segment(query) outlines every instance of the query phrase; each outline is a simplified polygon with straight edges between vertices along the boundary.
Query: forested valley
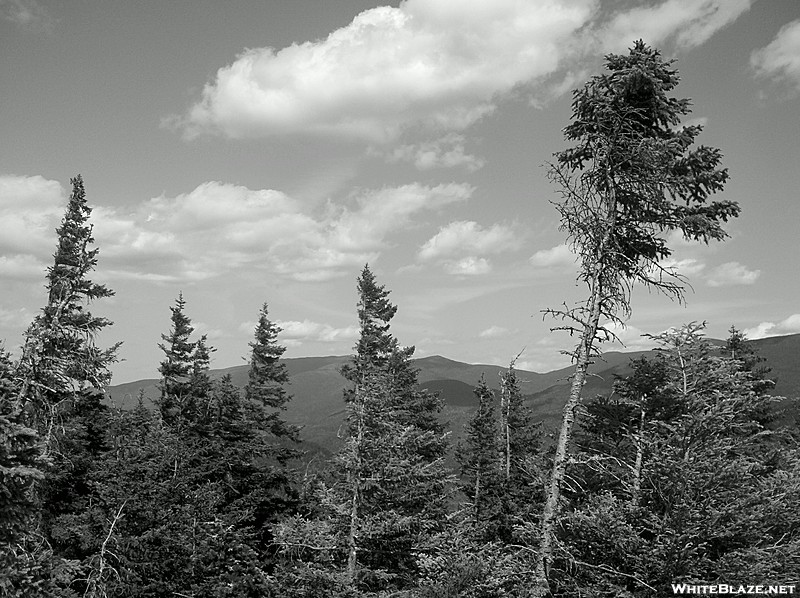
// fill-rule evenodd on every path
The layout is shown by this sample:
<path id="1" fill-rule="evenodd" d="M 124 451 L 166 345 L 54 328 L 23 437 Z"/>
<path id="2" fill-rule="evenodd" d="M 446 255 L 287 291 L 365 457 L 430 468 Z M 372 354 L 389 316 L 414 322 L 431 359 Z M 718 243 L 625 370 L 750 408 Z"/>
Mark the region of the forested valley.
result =
<path id="1" fill-rule="evenodd" d="M 0 351 L 0 595 L 26 597 L 421 597 L 642 597 L 675 595 L 676 585 L 703 586 L 791 588 L 800 582 L 800 434 L 793 420 L 781 417 L 782 399 L 771 394 L 770 370 L 735 327 L 723 347 L 709 342 L 700 323 L 681 324 L 652 338 L 659 349 L 631 362 L 631 374 L 616 380 L 611 394 L 594 397 L 582 392 L 602 344 L 612 333 L 604 322 L 624 322 L 633 309 L 630 289 L 639 284 L 680 301 L 685 279 L 666 264 L 669 232 L 704 243 L 725 239 L 724 223 L 740 214 L 736 203 L 710 200 L 729 178 L 718 149 L 693 145 L 701 126 L 679 126 L 691 103 L 668 95 L 678 83 L 677 71 L 653 49 L 638 41 L 628 54 L 607 56 L 606 70 L 574 93 L 572 121 L 563 132 L 571 147 L 556 154 L 547 172 L 561 198 L 554 204 L 579 265 L 586 301 L 548 311 L 555 327 L 572 334 L 574 371 L 559 430 L 546 430 L 523 397 L 513 355 L 495 392 L 483 377 L 474 381 L 477 406 L 457 443 L 441 418 L 442 397 L 420 388 L 413 347 L 402 346 L 389 327 L 399 307 L 367 264 L 357 276 L 356 294 L 359 335 L 352 359 L 343 367 L 345 420 L 335 456 L 312 464 L 303 447 L 304 431 L 283 417 L 291 395 L 278 327 L 264 302 L 249 346 L 248 384 L 239 389 L 229 376 L 213 381 L 209 373 L 213 349 L 206 336 L 195 334 L 186 300 L 179 291 L 161 340 L 159 397 L 152 408 L 141 396 L 134 409 L 114 409 L 104 397 L 119 346 L 98 347 L 97 334 L 107 335 L 111 322 L 97 314 L 114 291 L 90 279 L 102 263 L 92 235 L 91 211 L 80 175 L 75 178 L 46 279 L 47 300 L 23 336 L 19 358 Z"/>

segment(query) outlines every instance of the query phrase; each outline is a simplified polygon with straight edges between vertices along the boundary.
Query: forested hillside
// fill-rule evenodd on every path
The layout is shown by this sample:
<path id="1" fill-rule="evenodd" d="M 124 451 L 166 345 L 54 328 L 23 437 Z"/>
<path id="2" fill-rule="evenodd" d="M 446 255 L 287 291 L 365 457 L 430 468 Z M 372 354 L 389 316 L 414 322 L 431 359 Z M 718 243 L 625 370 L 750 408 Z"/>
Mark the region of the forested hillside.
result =
<path id="1" fill-rule="evenodd" d="M 751 342 L 734 327 L 726 340 L 710 342 L 701 323 L 680 324 L 652 338 L 655 350 L 638 354 L 601 353 L 602 344 L 633 311 L 631 289 L 641 285 L 680 300 L 683 290 L 681 274 L 669 264 L 671 232 L 704 243 L 725 239 L 724 223 L 739 215 L 738 204 L 713 198 L 729 178 L 717 149 L 693 145 L 701 126 L 679 126 L 690 101 L 671 97 L 679 76 L 657 51 L 638 41 L 628 54 L 606 56 L 606 71 L 576 91 L 566 140 L 574 145 L 555 155 L 548 174 L 562 196 L 555 205 L 569 243 L 578 257 L 585 300 L 548 311 L 556 327 L 575 340 L 571 368 L 543 374 L 518 370 L 511 355 L 507 367 L 464 364 L 437 357 L 414 360 L 415 349 L 396 338 L 391 324 L 400 307 L 367 264 L 354 278 L 358 337 L 351 356 L 284 359 L 279 328 L 266 300 L 257 315 L 246 366 L 212 372 L 213 345 L 193 326 L 190 296 L 178 291 L 160 340 L 154 379 L 108 388 L 118 346 L 98 347 L 97 336 L 113 324 L 98 313 L 114 291 L 91 280 L 100 265 L 83 180 L 76 176 L 46 278 L 47 298 L 25 333 L 20 357 L 0 353 L 0 595 L 24 597 L 419 597 L 588 596 L 653 597 L 673 595 L 675 585 L 792 588 L 800 582 L 800 435 L 794 414 L 798 384 L 798 335 Z"/>

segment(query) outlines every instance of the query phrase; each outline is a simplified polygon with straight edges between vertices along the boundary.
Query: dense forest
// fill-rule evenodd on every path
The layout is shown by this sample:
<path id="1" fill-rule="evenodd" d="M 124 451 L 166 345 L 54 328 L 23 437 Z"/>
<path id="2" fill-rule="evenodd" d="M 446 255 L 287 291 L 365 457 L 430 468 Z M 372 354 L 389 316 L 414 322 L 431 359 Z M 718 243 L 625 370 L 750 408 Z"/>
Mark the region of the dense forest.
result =
<path id="1" fill-rule="evenodd" d="M 684 279 L 665 264 L 669 232 L 704 243 L 725 239 L 724 222 L 739 215 L 736 203 L 710 200 L 728 179 L 719 150 L 693 144 L 702 127 L 679 125 L 691 102 L 668 95 L 678 83 L 678 72 L 655 51 L 638 41 L 628 54 L 606 56 L 606 70 L 574 93 L 572 120 L 564 134 L 571 147 L 556 154 L 548 172 L 561 197 L 554 204 L 579 265 L 586 301 L 548 312 L 575 339 L 574 372 L 559 431 L 548 437 L 522 396 L 513 358 L 494 392 L 483 378 L 475 380 L 476 410 L 455 444 L 440 416 L 442 398 L 419 386 L 413 347 L 402 346 L 389 327 L 398 307 L 367 265 L 357 277 L 358 340 L 351 360 L 342 369 L 346 420 L 335 456 L 311 468 L 302 432 L 282 415 L 291 398 L 278 328 L 264 303 L 250 344 L 248 382 L 243 388 L 209 375 L 213 347 L 194 331 L 183 295 L 179 293 L 161 339 L 160 395 L 151 409 L 142 396 L 133 410 L 112 409 L 105 396 L 118 346 L 98 348 L 96 338 L 111 322 L 93 312 L 114 291 L 89 279 L 100 264 L 82 178 L 76 176 L 46 278 L 47 300 L 25 333 L 19 358 L 0 352 L 0 596 L 80 597 L 340 597 L 665 596 L 717 586 L 713 593 L 789 592 L 800 580 L 800 432 L 780 418 L 767 367 L 735 327 L 723 347 L 708 342 L 699 323 L 679 326 L 654 337 L 659 350 L 631 362 L 631 374 L 616 380 L 611 395 L 582 396 L 591 365 L 611 333 L 602 322 L 622 322 L 631 314 L 630 290 L 640 284 L 680 299 Z"/>

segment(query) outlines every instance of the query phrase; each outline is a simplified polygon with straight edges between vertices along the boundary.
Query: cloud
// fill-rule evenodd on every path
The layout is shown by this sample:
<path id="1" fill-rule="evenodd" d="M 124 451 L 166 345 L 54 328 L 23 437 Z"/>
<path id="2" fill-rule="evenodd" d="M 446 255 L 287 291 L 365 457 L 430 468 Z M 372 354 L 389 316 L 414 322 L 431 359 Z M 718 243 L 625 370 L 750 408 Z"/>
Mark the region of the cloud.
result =
<path id="1" fill-rule="evenodd" d="M 127 211 L 101 206 L 94 207 L 91 219 L 105 277 L 171 283 L 203 280 L 245 267 L 279 274 L 297 280 L 325 280 L 351 272 L 352 268 L 376 259 L 394 234 L 399 234 L 422 214 L 468 200 L 474 191 L 470 185 L 453 183 L 434 186 L 416 184 L 361 190 L 339 203 L 330 202 L 323 206 L 308 205 L 277 190 L 252 190 L 242 186 L 214 181 L 203 183 L 190 192 L 171 197 L 163 196 L 144 201 Z M 0 269 L 9 276 L 28 277 L 32 268 L 39 274 L 50 260 L 56 239 L 54 231 L 66 204 L 60 184 L 42 178 L 0 176 Z"/>
<path id="2" fill-rule="evenodd" d="M 480 332 L 478 336 L 481 338 L 500 338 L 506 336 L 509 332 L 509 330 L 505 328 L 498 326 L 494 325 Z"/>
<path id="3" fill-rule="evenodd" d="M 758 76 L 770 79 L 780 84 L 785 84 L 794 89 L 795 92 L 800 92 L 800 18 L 783 26 L 769 45 L 753 52 L 750 59 L 751 65 Z"/>
<path id="4" fill-rule="evenodd" d="M 634 326 L 615 322 L 607 321 L 601 324 L 606 330 L 614 336 L 610 341 L 615 344 L 619 345 L 621 344 L 626 351 L 642 351 L 652 349 L 656 344 L 652 339 L 648 338 L 642 330 Z M 614 348 L 609 346 L 604 350 L 614 350 Z"/>
<path id="5" fill-rule="evenodd" d="M 291 133 L 330 133 L 380 142 L 394 139 L 409 125 L 419 123 L 446 130 L 462 130 L 496 109 L 495 98 L 519 85 L 555 73 L 571 37 L 588 21 L 597 6 L 596 0 L 575 0 L 569 3 L 508 0 L 456 2 L 452 0 L 408 0 L 397 7 L 382 6 L 361 12 L 352 22 L 319 41 L 294 44 L 283 49 L 263 48 L 244 51 L 232 64 L 220 69 L 185 116 L 173 120 L 190 137 L 205 133 L 216 133 L 235 138 Z"/>
<path id="6" fill-rule="evenodd" d="M 48 180 L 40 176 L 28 176 L 4 175 L 0 178 L 0 275 L 6 280 L 28 281 L 36 279 L 42 280 L 48 265 L 52 263 L 52 256 L 55 245 L 55 231 L 66 207 L 66 200 L 63 188 L 57 182 Z"/>
<path id="7" fill-rule="evenodd" d="M 694 276 L 699 274 L 705 270 L 706 264 L 698 259 L 692 258 L 687 258 L 679 260 L 672 258 L 668 258 L 661 261 L 660 266 L 669 271 L 673 271 L 679 275 L 686 276 Z"/>
<path id="8" fill-rule="evenodd" d="M 417 125 L 432 131 L 460 132 L 494 111 L 502 98 L 537 85 L 555 86 L 563 94 L 585 67 L 585 57 L 594 58 L 610 50 L 623 50 L 639 37 L 659 47 L 668 41 L 682 49 L 698 46 L 749 8 L 751 0 L 666 0 L 650 6 L 641 0 L 625 11 L 601 10 L 600 0 L 460 0 L 406 0 L 396 7 L 384 6 L 366 10 L 322 40 L 296 43 L 282 49 L 258 48 L 244 51 L 230 65 L 220 68 L 185 115 L 168 117 L 164 123 L 182 130 L 189 139 L 206 133 L 241 139 L 296 133 L 329 134 L 381 143 L 393 141 Z M 433 148 L 406 147 L 397 158 L 413 160 L 421 168 L 456 164 L 478 165 L 457 149 L 451 153 Z"/>
<path id="9" fill-rule="evenodd" d="M 612 17 L 609 22 L 600 27 L 598 34 L 606 51 L 620 52 L 628 48 L 633 40 L 641 38 L 649 45 L 661 47 L 668 41 L 673 42 L 678 48 L 689 49 L 700 45 L 706 41 L 717 31 L 729 25 L 750 8 L 753 0 L 665 0 L 654 5 L 631 8 Z"/>
<path id="10" fill-rule="evenodd" d="M 0 0 L 0 15 L 4 19 L 13 23 L 20 29 L 27 32 L 38 33 L 52 33 L 56 23 L 43 6 L 35 0 Z"/>
<path id="11" fill-rule="evenodd" d="M 472 195 L 472 189 L 469 185 L 450 184 L 431 187 L 415 184 L 363 191 L 351 197 L 342 205 L 330 203 L 317 211 L 277 190 L 259 190 L 218 182 L 207 182 L 189 193 L 171 197 L 159 197 L 146 202 L 132 215 L 124 216 L 105 210 L 98 211 L 97 236 L 105 257 L 122 270 L 146 277 L 163 275 L 177 279 L 199 280 L 244 267 L 263 269 L 301 281 L 319 281 L 345 274 L 353 267 L 375 259 L 386 245 L 386 237 L 401 231 L 417 214 L 466 200 Z"/>
<path id="12" fill-rule="evenodd" d="M 414 145 L 401 145 L 385 155 L 389 162 L 411 162 L 420 170 L 429 170 L 435 168 L 442 168 L 463 167 L 472 172 L 484 167 L 484 161 L 478 157 L 465 153 L 465 139 L 463 135 L 451 134 L 435 140 Z"/>
<path id="13" fill-rule="evenodd" d="M 546 250 L 540 250 L 534 253 L 529 259 L 530 263 L 534 266 L 544 268 L 548 268 L 574 266 L 577 258 L 567 245 L 562 244 Z"/>
<path id="14" fill-rule="evenodd" d="M 481 255 L 497 254 L 518 249 L 521 242 L 511 227 L 498 223 L 486 229 L 473 221 L 454 221 L 440 228 L 439 232 L 423 244 L 418 253 L 418 260 L 425 262 L 435 261 L 442 266 L 447 273 L 458 276 L 474 276 L 488 273 L 493 269 L 490 261 Z"/>
<path id="15" fill-rule="evenodd" d="M 745 329 L 743 332 L 748 339 L 758 339 L 773 336 L 800 333 L 800 314 L 794 314 L 779 322 L 763 322 L 752 328 Z"/>
<path id="16" fill-rule="evenodd" d="M 715 268 L 710 274 L 708 281 L 709 286 L 716 287 L 740 285 L 750 285 L 754 284 L 761 274 L 761 270 L 750 270 L 745 266 L 737 262 L 727 262 Z"/>
<path id="17" fill-rule="evenodd" d="M 490 272 L 492 268 L 490 263 L 487 259 L 474 256 L 470 256 L 457 260 L 448 260 L 443 263 L 444 268 L 447 273 L 458 276 L 472 276 L 484 274 Z"/>
<path id="18" fill-rule="evenodd" d="M 33 255 L 25 254 L 8 256 L 0 255 L 0 276 L 5 279 L 22 280 L 43 280 L 48 266 L 42 261 Z"/>
<path id="19" fill-rule="evenodd" d="M 495 254 L 518 249 L 520 245 L 520 240 L 516 235 L 511 227 L 501 224 L 495 224 L 488 228 L 484 228 L 474 221 L 454 221 L 440 228 L 436 234 L 422 245 L 418 253 L 418 259 L 425 261 L 457 255 Z"/>
<path id="20" fill-rule="evenodd" d="M 328 342 L 351 341 L 358 338 L 359 330 L 359 326 L 351 326 L 340 328 L 336 328 L 328 324 L 319 323 L 308 320 L 301 321 L 279 321 L 275 323 L 283 330 L 279 334 L 279 339 L 288 345 L 298 345 L 304 342 L 314 341 L 319 342 Z"/>

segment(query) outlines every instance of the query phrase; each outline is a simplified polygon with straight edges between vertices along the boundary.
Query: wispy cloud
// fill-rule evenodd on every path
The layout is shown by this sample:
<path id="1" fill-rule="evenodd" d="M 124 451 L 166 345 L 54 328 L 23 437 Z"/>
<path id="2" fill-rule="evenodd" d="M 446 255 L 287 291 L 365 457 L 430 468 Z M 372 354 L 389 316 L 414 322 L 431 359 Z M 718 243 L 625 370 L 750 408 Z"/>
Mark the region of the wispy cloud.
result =
<path id="1" fill-rule="evenodd" d="M 742 285 L 750 285 L 754 284 L 761 274 L 761 270 L 751 270 L 746 266 L 737 262 L 727 262 L 713 269 L 710 274 L 708 280 L 709 286 L 716 287 Z"/>
<path id="2" fill-rule="evenodd" d="M 661 47 L 666 41 L 671 41 L 679 48 L 692 48 L 700 45 L 709 39 L 714 33 L 730 24 L 751 7 L 752 0 L 665 0 L 656 4 L 634 7 L 613 16 L 608 23 L 600 27 L 598 32 L 605 50 L 619 52 L 630 46 L 632 40 L 642 38 L 646 43 Z"/>
<path id="3" fill-rule="evenodd" d="M 750 61 L 758 76 L 769 79 L 780 85 L 786 85 L 796 93 L 800 92 L 800 18 L 783 26 L 770 44 L 753 52 Z"/>
<path id="4" fill-rule="evenodd" d="M 475 276 L 489 273 L 492 269 L 492 265 L 488 259 L 475 256 L 469 256 L 464 258 L 453 260 L 447 260 L 443 262 L 443 267 L 446 272 L 452 275 L 459 276 Z"/>
<path id="5" fill-rule="evenodd" d="M 528 259 L 533 266 L 543 268 L 561 268 L 574 267 L 577 258 L 567 245 L 563 244 L 544 250 L 540 250 L 535 253 Z"/>
<path id="6" fill-rule="evenodd" d="M 45 8 L 36 0 L 0 0 L 0 15 L 4 19 L 13 23 L 20 29 L 27 32 L 38 33 L 52 33 L 55 27 L 56 22 Z"/>
<path id="7" fill-rule="evenodd" d="M 287 345 L 296 346 L 306 342 L 334 342 L 355 340 L 360 332 L 358 326 L 351 326 L 339 328 L 326 324 L 306 320 L 300 321 L 279 321 L 275 323 L 283 330 L 279 334 L 279 339 Z"/>
<path id="8" fill-rule="evenodd" d="M 485 274 L 492 270 L 491 262 L 485 256 L 498 254 L 519 249 L 521 240 L 512 227 L 504 224 L 496 224 L 486 228 L 473 221 L 454 221 L 442 227 L 436 234 L 423 244 L 418 253 L 418 259 L 423 262 L 438 262 L 450 275 L 467 276 Z"/>
<path id="9" fill-rule="evenodd" d="M 445 168 L 462 167 L 472 172 L 484 167 L 484 160 L 465 152 L 465 136 L 457 134 L 450 134 L 434 140 L 415 144 L 400 145 L 385 155 L 389 162 L 411 162 L 420 170 L 428 170 L 436 168 Z"/>
<path id="10" fill-rule="evenodd" d="M 778 322 L 773 322 L 765 321 L 751 328 L 746 329 L 743 331 L 747 338 L 756 339 L 789 334 L 800 333 L 800 314 L 793 314 L 783 320 Z"/>
<path id="11" fill-rule="evenodd" d="M 518 249 L 521 242 L 511 226 L 500 224 L 496 224 L 486 228 L 473 221 L 454 221 L 440 228 L 438 232 L 420 248 L 418 255 L 421 260 L 428 260 L 465 253 L 474 254 L 493 254 Z"/>
<path id="12" fill-rule="evenodd" d="M 501 338 L 508 335 L 510 331 L 506 328 L 494 325 L 481 331 L 478 336 L 485 339 L 497 338 Z"/>

